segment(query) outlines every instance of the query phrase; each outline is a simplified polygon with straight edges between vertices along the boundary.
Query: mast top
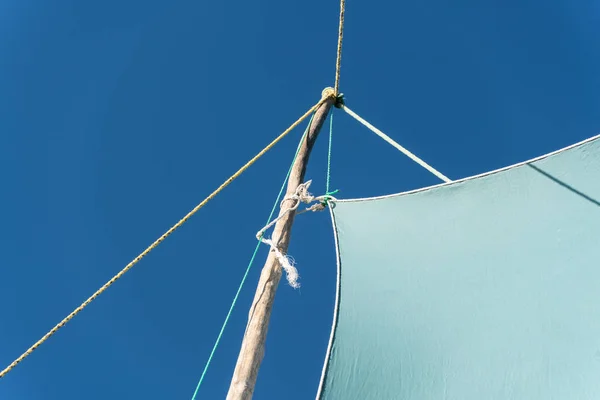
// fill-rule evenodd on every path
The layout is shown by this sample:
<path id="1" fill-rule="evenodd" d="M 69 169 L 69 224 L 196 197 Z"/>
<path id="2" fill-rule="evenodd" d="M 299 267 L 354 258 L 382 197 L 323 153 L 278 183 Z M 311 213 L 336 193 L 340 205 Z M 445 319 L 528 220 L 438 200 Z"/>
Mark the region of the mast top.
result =
<path id="1" fill-rule="evenodd" d="M 331 97 L 335 99 L 334 107 L 339 108 L 341 108 L 344 104 L 344 97 L 343 93 L 340 93 L 336 95 L 334 88 L 330 87 L 326 87 L 322 92 L 322 98 L 324 98 Z"/>

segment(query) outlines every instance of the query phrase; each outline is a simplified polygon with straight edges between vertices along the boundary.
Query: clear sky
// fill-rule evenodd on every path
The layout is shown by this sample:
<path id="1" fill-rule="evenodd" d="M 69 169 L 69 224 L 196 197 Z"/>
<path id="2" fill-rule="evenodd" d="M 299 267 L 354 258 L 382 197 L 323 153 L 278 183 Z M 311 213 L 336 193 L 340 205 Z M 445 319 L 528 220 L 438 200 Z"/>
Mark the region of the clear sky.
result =
<path id="1" fill-rule="evenodd" d="M 109 0 L 103 2 L 20 0 L 4 0 L 0 5 L 0 267 L 0 369 L 5 367 L 186 213 L 319 99 L 322 88 L 333 85 L 338 15 L 338 0 L 273 1 Z M 451 178 L 461 178 L 545 154 L 600 132 L 600 5 L 593 0 L 418 2 L 348 0 L 341 84 L 348 106 Z M 263 226 L 302 132 L 299 128 L 0 382 L 2 400 L 190 399 L 254 247 L 254 234 Z M 316 393 L 330 330 L 334 300 L 335 258 L 329 213 L 299 215 L 289 251 L 298 264 L 302 287 L 295 291 L 282 280 L 276 300 L 265 356 L 255 394 L 255 399 L 311 399 Z M 332 183 L 340 198 L 382 195 L 435 184 L 436 179 L 339 110 L 335 110 Z M 259 254 L 198 397 L 202 399 L 224 399 L 239 348 L 258 275 L 267 251 L 265 246 Z M 316 145 L 308 175 L 315 195 L 324 192 L 327 143 L 325 134 Z"/>

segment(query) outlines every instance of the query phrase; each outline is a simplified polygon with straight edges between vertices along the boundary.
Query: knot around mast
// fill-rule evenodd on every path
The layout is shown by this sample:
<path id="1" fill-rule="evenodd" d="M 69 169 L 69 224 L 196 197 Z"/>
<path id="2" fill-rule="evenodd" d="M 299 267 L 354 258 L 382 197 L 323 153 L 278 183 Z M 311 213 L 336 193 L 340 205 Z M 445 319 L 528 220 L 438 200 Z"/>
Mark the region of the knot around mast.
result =
<path id="1" fill-rule="evenodd" d="M 334 89 L 335 88 L 327 87 L 322 92 L 322 99 L 324 99 L 330 97 L 334 99 L 334 107 L 339 108 L 341 108 L 344 104 L 344 95 L 341 93 L 336 93 Z"/>

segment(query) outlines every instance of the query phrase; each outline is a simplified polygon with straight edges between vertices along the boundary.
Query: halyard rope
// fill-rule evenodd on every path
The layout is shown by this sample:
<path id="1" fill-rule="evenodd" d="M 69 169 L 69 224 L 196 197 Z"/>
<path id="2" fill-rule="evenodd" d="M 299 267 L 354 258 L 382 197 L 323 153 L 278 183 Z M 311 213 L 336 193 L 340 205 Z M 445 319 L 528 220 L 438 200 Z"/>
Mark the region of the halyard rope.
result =
<path id="1" fill-rule="evenodd" d="M 338 41 L 337 49 L 336 66 L 336 73 L 335 78 L 334 93 L 336 97 L 339 95 L 339 86 L 341 63 L 342 48 L 343 34 L 344 21 L 345 7 L 345 0 L 340 0 L 340 13 L 339 18 Z"/>

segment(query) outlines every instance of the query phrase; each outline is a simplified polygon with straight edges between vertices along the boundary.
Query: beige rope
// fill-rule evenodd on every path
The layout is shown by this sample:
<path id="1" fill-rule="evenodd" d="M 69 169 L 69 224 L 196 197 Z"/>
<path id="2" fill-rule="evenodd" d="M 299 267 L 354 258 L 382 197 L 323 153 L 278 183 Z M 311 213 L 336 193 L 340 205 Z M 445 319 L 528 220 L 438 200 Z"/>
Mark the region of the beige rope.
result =
<path id="1" fill-rule="evenodd" d="M 114 283 L 151 251 L 155 248 L 171 234 L 188 220 L 200 209 L 204 206 L 226 187 L 242 174 L 248 168 L 273 147 L 321 105 L 331 94 L 324 91 L 323 97 L 317 104 L 312 107 L 287 129 L 249 161 L 185 216 L 154 242 L 152 244 L 99 289 L 90 297 L 54 327 L 0 373 L 0 378 L 3 377 L 34 351 L 60 329 Z"/>
<path id="2" fill-rule="evenodd" d="M 345 8 L 345 0 L 340 0 L 340 10 L 339 21 L 338 44 L 337 49 L 336 70 L 334 91 L 336 98 L 339 94 L 339 86 L 341 63 L 342 46 L 343 34 L 344 18 Z"/>

